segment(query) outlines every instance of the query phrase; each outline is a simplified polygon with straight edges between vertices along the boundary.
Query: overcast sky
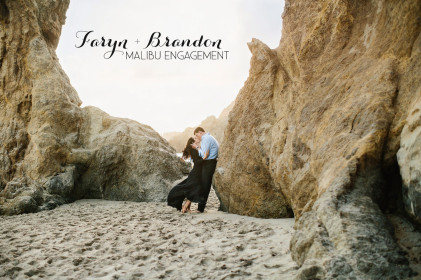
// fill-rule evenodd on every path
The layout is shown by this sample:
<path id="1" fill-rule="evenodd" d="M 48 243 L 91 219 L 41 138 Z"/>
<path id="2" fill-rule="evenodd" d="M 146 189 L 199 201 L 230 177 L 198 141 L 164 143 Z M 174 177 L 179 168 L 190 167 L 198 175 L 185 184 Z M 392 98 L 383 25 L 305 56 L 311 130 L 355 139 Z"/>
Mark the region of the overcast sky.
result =
<path id="1" fill-rule="evenodd" d="M 246 44 L 253 38 L 258 38 L 272 48 L 276 48 L 280 42 L 282 23 L 281 16 L 284 4 L 282 0 L 214 0 L 210 1 L 192 0 L 180 0 L 176 1 L 164 0 L 147 1 L 133 0 L 118 1 L 104 0 L 72 0 L 67 15 L 57 52 L 61 64 L 82 101 L 82 106 L 92 105 L 98 107 L 113 116 L 129 118 L 151 126 L 160 133 L 175 131 L 182 131 L 189 126 L 195 126 L 208 116 L 213 115 L 218 116 L 224 108 L 233 101 L 247 78 L 251 54 Z M 161 38 L 197 40 L 202 35 L 209 40 L 221 39 L 221 50 L 229 51 L 227 60 L 176 61 L 170 60 L 128 60 L 118 52 L 111 59 L 104 59 L 104 53 L 111 49 L 101 47 L 93 48 L 87 45 L 77 48 L 82 42 L 81 38 L 76 38 L 76 32 L 94 30 L 88 37 L 99 40 L 103 35 L 106 39 L 128 40 L 127 47 L 128 51 L 142 51 L 154 31 L 162 32 Z M 169 48 L 163 47 L 151 49 L 154 51 L 199 50 L 207 52 L 219 49 L 213 48 Z"/>

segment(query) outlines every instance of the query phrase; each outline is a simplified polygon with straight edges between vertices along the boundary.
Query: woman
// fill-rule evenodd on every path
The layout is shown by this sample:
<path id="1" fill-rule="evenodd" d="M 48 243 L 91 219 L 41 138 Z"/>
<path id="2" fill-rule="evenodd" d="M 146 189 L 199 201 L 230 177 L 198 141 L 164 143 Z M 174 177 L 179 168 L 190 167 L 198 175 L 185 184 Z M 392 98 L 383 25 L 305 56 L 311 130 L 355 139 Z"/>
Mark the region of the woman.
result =
<path id="1" fill-rule="evenodd" d="M 171 189 L 170 193 L 168 195 L 167 201 L 168 205 L 174 207 L 183 213 L 190 210 L 190 206 L 191 202 L 199 203 L 204 201 L 204 197 L 202 193 L 201 179 L 202 167 L 203 159 L 199 155 L 197 150 L 192 148 L 191 144 L 195 143 L 197 146 L 200 141 L 196 138 L 190 137 L 187 142 L 185 149 L 183 151 L 183 159 L 191 158 L 193 160 L 194 164 L 193 168 L 186 179 Z M 182 208 L 182 204 L 185 198 L 188 199 Z M 205 159 L 209 155 L 205 153 Z"/>

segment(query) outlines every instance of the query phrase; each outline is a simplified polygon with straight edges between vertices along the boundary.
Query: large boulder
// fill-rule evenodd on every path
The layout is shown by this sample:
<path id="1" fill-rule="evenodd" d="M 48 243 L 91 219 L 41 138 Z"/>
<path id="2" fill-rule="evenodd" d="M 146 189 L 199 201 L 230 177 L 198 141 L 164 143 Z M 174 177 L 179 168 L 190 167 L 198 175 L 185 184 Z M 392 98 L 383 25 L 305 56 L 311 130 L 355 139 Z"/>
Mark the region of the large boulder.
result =
<path id="1" fill-rule="evenodd" d="M 0 2 L 0 168 L 0 214 L 16 214 L 53 208 L 60 204 L 83 198 L 101 198 L 119 200 L 150 201 L 164 201 L 173 182 L 181 178 L 187 170 L 185 165 L 178 159 L 173 148 L 156 132 L 150 127 L 131 120 L 112 117 L 94 107 L 81 108 L 81 101 L 61 67 L 55 53 L 69 1 L 39 0 L 35 1 L 21 0 L 5 0 Z"/>
<path id="2" fill-rule="evenodd" d="M 249 45 L 252 54 L 249 78 L 237 97 L 227 125 L 215 176 L 215 185 L 224 209 L 230 212 L 261 217 L 289 217 L 291 208 L 296 220 L 296 232 L 291 242 L 292 258 L 301 266 L 297 279 L 399 279 L 410 277 L 413 273 L 395 235 L 393 226 L 387 213 L 398 213 L 405 210 L 419 222 L 420 188 L 420 114 L 418 109 L 421 83 L 420 30 L 421 1 L 342 1 L 324 0 L 320 1 L 286 1 L 283 17 L 282 38 L 278 47 L 273 51 L 255 38 Z"/>
<path id="3" fill-rule="evenodd" d="M 272 141 L 271 132 L 275 117 L 272 105 L 272 98 L 275 78 L 279 64 L 274 52 L 256 38 L 248 45 L 253 55 L 251 61 L 250 74 L 244 86 L 236 99 L 236 104 L 230 113 L 228 126 L 225 131 L 225 136 L 220 148 L 219 160 L 215 174 L 216 189 L 221 202 L 221 208 L 232 213 L 261 217 L 271 218 L 292 216 L 290 204 L 285 198 L 281 190 L 277 188 L 275 180 L 272 178 L 269 164 Z"/>

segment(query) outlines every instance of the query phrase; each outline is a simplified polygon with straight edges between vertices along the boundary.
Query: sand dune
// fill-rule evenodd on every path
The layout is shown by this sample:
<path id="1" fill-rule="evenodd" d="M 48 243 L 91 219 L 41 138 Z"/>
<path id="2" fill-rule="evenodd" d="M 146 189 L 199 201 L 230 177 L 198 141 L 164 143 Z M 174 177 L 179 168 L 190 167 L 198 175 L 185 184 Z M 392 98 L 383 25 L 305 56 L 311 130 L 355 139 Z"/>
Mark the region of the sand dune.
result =
<path id="1" fill-rule="evenodd" d="M 33 278 L 54 279 L 232 279 L 292 279 L 298 269 L 290 257 L 289 243 L 293 229 L 294 219 L 260 219 L 224 213 L 217 211 L 217 198 L 212 191 L 209 206 L 204 214 L 182 214 L 164 203 L 144 203 L 98 200 L 81 200 L 62 206 L 50 211 L 0 218 L 0 278 L 13 279 Z"/>

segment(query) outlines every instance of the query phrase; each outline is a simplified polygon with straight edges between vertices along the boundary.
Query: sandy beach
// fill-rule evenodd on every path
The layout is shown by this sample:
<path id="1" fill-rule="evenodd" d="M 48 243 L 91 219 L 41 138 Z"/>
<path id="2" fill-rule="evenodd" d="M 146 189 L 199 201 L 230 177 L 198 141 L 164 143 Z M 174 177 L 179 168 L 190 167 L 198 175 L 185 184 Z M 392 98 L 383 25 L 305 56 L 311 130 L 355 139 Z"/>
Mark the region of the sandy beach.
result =
<path id="1" fill-rule="evenodd" d="M 0 279 L 7 279 L 200 279 L 292 279 L 298 269 L 290 256 L 289 245 L 294 223 L 294 219 L 260 219 L 224 213 L 217 210 L 218 200 L 212 190 L 207 210 L 202 214 L 188 213 L 182 214 L 164 203 L 145 203 L 99 200 L 81 200 L 61 206 L 53 210 L 30 214 L 0 217 Z"/>

